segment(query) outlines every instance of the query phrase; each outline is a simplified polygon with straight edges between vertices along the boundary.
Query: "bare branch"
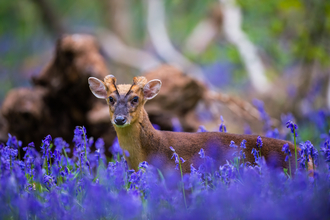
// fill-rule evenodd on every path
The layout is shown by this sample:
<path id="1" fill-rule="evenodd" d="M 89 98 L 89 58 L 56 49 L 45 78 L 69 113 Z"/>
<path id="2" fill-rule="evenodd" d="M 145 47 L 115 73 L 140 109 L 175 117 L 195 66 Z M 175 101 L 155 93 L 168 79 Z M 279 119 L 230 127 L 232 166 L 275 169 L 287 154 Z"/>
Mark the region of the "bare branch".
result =
<path id="1" fill-rule="evenodd" d="M 130 40 L 132 29 L 132 25 L 131 20 L 132 22 L 131 14 L 129 10 L 129 8 L 130 0 L 99 0 L 102 6 L 104 11 L 103 15 L 108 27 L 110 28 L 110 30 L 126 43 L 130 42 Z"/>
<path id="2" fill-rule="evenodd" d="M 124 42 L 114 34 L 107 30 L 101 30 L 96 34 L 99 42 L 106 53 L 112 59 L 119 63 L 125 64 L 138 69 L 142 72 L 149 70 L 156 67 L 162 63 L 158 59 L 148 53 L 138 49 L 131 47 L 127 46 Z"/>
<path id="3" fill-rule="evenodd" d="M 270 84 L 266 77 L 264 72 L 264 68 L 262 62 L 257 53 L 257 49 L 249 39 L 242 29 L 241 27 L 242 19 L 242 15 L 239 7 L 234 0 L 219 0 L 222 8 L 223 8 L 224 21 L 223 28 L 225 35 L 229 42 L 230 42 L 236 46 L 241 56 L 250 78 L 253 86 L 255 90 L 261 93 L 265 92 L 270 88 Z"/>
<path id="4" fill-rule="evenodd" d="M 186 41 L 185 50 L 189 53 L 194 55 L 198 55 L 204 52 L 206 49 L 219 34 L 221 32 L 223 21 L 223 14 L 221 8 L 219 4 L 213 4 L 210 9 L 208 15 L 208 17 L 199 22 L 196 26 L 192 32 L 188 37 Z"/>
<path id="5" fill-rule="evenodd" d="M 150 34 L 151 40 L 158 54 L 168 63 L 182 69 L 186 72 L 192 73 L 191 75 L 205 83 L 207 82 L 206 78 L 205 78 L 201 69 L 196 65 L 191 62 L 187 59 L 179 52 L 175 49 L 171 42 L 166 29 L 165 24 L 165 11 L 164 6 L 162 0 L 147 0 L 148 15 L 147 18 L 147 26 L 149 34 Z"/>

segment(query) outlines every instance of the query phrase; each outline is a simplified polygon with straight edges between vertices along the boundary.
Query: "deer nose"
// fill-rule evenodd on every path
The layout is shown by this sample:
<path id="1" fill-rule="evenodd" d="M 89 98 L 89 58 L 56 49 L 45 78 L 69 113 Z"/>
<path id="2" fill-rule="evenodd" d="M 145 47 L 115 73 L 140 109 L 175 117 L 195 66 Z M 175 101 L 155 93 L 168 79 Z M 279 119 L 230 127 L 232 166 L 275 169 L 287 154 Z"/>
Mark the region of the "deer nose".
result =
<path id="1" fill-rule="evenodd" d="M 116 125 L 124 125 L 126 122 L 126 117 L 125 117 L 121 115 L 118 116 L 117 115 L 114 121 Z"/>

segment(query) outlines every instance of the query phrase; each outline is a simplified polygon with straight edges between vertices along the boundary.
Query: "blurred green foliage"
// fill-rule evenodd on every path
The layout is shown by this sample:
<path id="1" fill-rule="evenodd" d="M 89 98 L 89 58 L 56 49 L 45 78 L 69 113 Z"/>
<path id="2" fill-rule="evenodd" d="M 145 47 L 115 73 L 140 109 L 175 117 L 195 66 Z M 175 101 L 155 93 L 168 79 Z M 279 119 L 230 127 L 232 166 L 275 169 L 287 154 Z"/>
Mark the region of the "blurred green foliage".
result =
<path id="1" fill-rule="evenodd" d="M 289 65 L 298 60 L 302 60 L 306 62 L 311 62 L 315 60 L 326 66 L 330 64 L 329 58 L 330 48 L 329 42 L 330 34 L 330 1 L 318 0 L 270 0 L 266 1 L 252 0 L 237 0 L 243 14 L 243 28 L 251 40 L 258 48 L 262 55 L 266 57 L 279 75 Z M 35 0 L 21 0 L 17 1 L 4 0 L 0 2 L 0 75 L 11 74 L 9 78 L 15 81 L 12 77 L 20 78 L 24 62 L 31 57 L 39 56 L 47 51 L 52 50 L 55 39 L 45 27 L 38 7 L 36 7 Z M 170 37 L 177 48 L 181 49 L 185 43 L 186 38 L 192 31 L 199 21 L 205 18 L 210 8 L 217 4 L 217 0 L 192 0 L 188 1 L 172 0 L 165 1 L 167 26 Z M 47 0 L 51 5 L 70 32 L 78 32 L 86 30 L 92 31 L 99 27 L 106 27 L 104 19 L 101 1 L 76 0 L 72 1 L 60 0 Z M 236 48 L 226 42 L 223 38 L 219 38 L 201 55 L 197 57 L 188 56 L 194 61 L 202 65 L 206 65 L 221 61 L 230 62 L 237 66 L 238 81 L 247 77 Z M 129 1 L 132 23 L 132 45 L 140 48 L 144 48 L 148 38 L 146 27 L 146 2 L 142 0 Z"/>

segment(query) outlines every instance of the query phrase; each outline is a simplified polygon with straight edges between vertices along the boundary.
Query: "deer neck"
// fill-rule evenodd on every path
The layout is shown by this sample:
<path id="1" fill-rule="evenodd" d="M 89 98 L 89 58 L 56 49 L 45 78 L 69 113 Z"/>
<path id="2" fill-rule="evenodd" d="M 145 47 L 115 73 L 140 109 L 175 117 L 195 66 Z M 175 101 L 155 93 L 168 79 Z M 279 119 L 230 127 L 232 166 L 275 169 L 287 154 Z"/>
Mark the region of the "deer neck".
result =
<path id="1" fill-rule="evenodd" d="M 148 154 L 148 146 L 155 141 L 159 140 L 159 135 L 157 131 L 153 127 L 151 123 L 145 110 L 141 109 L 140 115 L 139 119 L 130 125 L 125 127 L 120 127 L 114 126 L 117 134 L 119 143 L 122 149 L 128 151 L 130 157 L 125 157 L 129 165 L 129 167 L 138 170 L 138 166 L 140 162 L 146 161 Z"/>

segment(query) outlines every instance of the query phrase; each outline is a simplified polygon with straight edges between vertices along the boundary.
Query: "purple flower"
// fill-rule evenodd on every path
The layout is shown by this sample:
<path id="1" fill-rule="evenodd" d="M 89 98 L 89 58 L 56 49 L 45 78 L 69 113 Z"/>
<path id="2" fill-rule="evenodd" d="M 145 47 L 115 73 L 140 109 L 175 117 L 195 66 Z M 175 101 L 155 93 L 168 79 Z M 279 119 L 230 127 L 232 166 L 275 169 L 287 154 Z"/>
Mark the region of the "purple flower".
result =
<path id="1" fill-rule="evenodd" d="M 244 138 L 240 145 L 241 148 L 246 149 L 246 142 L 247 142 Z"/>
<path id="2" fill-rule="evenodd" d="M 179 164 L 179 158 L 177 154 L 178 153 L 173 153 L 172 158 L 171 156 L 171 160 L 174 156 L 175 160 L 175 163 L 178 164 Z"/>
<path id="3" fill-rule="evenodd" d="M 296 138 L 298 136 L 297 132 L 298 126 L 295 124 L 290 120 L 286 123 L 286 127 L 291 129 L 291 133 L 294 134 L 295 133 Z"/>
<path id="4" fill-rule="evenodd" d="M 43 179 L 44 183 L 48 189 L 50 189 L 54 186 L 56 185 L 56 180 L 54 176 L 46 175 L 45 174 Z"/>
<path id="5" fill-rule="evenodd" d="M 84 130 L 83 128 L 85 127 L 76 126 L 75 130 L 74 131 L 74 136 L 73 141 L 75 145 L 75 150 L 76 152 L 74 153 L 79 153 L 79 152 L 84 150 L 85 144 Z"/>
<path id="6" fill-rule="evenodd" d="M 259 159 L 259 155 L 258 152 L 254 147 L 251 152 L 251 154 L 253 154 L 255 158 L 255 162 L 258 162 L 259 161 L 258 157 Z"/>
<path id="7" fill-rule="evenodd" d="M 199 128 L 197 132 L 207 132 L 207 131 L 204 126 L 199 126 Z"/>
<path id="8" fill-rule="evenodd" d="M 229 146 L 233 148 L 237 148 L 238 147 L 235 143 L 234 141 L 231 141 Z"/>
<path id="9" fill-rule="evenodd" d="M 183 164 L 185 161 L 182 157 L 181 157 L 180 158 Z"/>
<path id="10" fill-rule="evenodd" d="M 47 157 L 50 157 L 51 153 L 50 155 L 50 149 L 49 149 L 51 141 L 52 141 L 52 137 L 49 135 L 47 135 L 42 141 L 42 145 L 41 147 L 43 154 L 42 158 L 44 159 L 46 157 L 49 159 L 51 159 Z"/>
<path id="11" fill-rule="evenodd" d="M 65 167 L 63 172 L 62 170 L 60 173 L 60 175 L 64 177 L 68 175 L 69 173 L 69 171 L 67 167 Z"/>
<path id="12" fill-rule="evenodd" d="M 183 131 L 181 124 L 178 118 L 172 118 L 171 120 L 173 128 L 174 133 L 175 132 L 179 132 Z"/>
<path id="13" fill-rule="evenodd" d="M 21 147 L 22 143 L 21 141 L 18 141 L 16 137 L 11 135 L 12 134 L 8 133 L 8 139 L 6 145 L 14 149 L 19 149 L 17 148 Z"/>
<path id="14" fill-rule="evenodd" d="M 191 175 L 192 174 L 196 174 L 197 173 L 197 169 L 193 167 L 193 164 L 190 164 Z"/>
<path id="15" fill-rule="evenodd" d="M 204 157 L 205 159 L 205 153 L 203 148 L 202 147 L 198 154 L 201 156 L 199 157 L 203 159 Z"/>
<path id="16" fill-rule="evenodd" d="M 261 100 L 255 99 L 254 98 L 253 103 L 256 107 L 258 110 L 259 111 L 261 120 L 264 122 L 264 131 L 269 131 L 271 127 L 272 124 L 271 119 L 267 113 L 264 108 L 264 104 Z"/>
<path id="17" fill-rule="evenodd" d="M 263 144 L 262 140 L 260 136 L 258 136 L 256 145 L 258 149 L 261 149 Z"/>
<path id="18" fill-rule="evenodd" d="M 120 146 L 119 143 L 118 138 L 115 138 L 112 145 L 109 149 L 109 150 L 113 156 L 116 156 L 118 153 L 121 157 L 123 155 L 123 151 Z"/>
<path id="19" fill-rule="evenodd" d="M 287 143 L 283 145 L 282 150 L 286 155 L 285 161 L 287 161 L 289 158 L 290 157 L 292 156 L 291 152 L 289 148 L 289 144 Z"/>
<path id="20" fill-rule="evenodd" d="M 239 155 L 240 153 L 240 157 L 243 157 L 241 158 L 246 159 L 246 155 L 245 154 L 241 149 Z"/>
<path id="21" fill-rule="evenodd" d="M 156 124 L 152 124 L 153 128 L 156 130 L 161 130 L 160 126 Z"/>
<path id="22" fill-rule="evenodd" d="M 226 134 L 227 131 L 226 126 L 224 124 L 224 120 L 222 116 L 223 115 L 220 116 L 221 122 L 221 123 L 219 127 L 219 131 L 221 132 L 225 132 Z"/>
<path id="23" fill-rule="evenodd" d="M 71 152 L 70 145 L 68 143 L 67 144 L 65 140 L 62 139 L 64 138 L 58 137 L 54 139 L 54 144 L 56 148 L 59 152 L 61 152 L 63 148 L 67 153 L 69 153 Z"/>
<path id="24" fill-rule="evenodd" d="M 144 161 L 139 164 L 139 168 L 142 168 L 147 169 L 148 167 L 148 162 L 146 161 Z"/>
<path id="25" fill-rule="evenodd" d="M 324 143 L 322 148 L 321 146 L 321 151 L 323 154 L 326 162 L 330 162 L 330 139 L 327 139 Z"/>

